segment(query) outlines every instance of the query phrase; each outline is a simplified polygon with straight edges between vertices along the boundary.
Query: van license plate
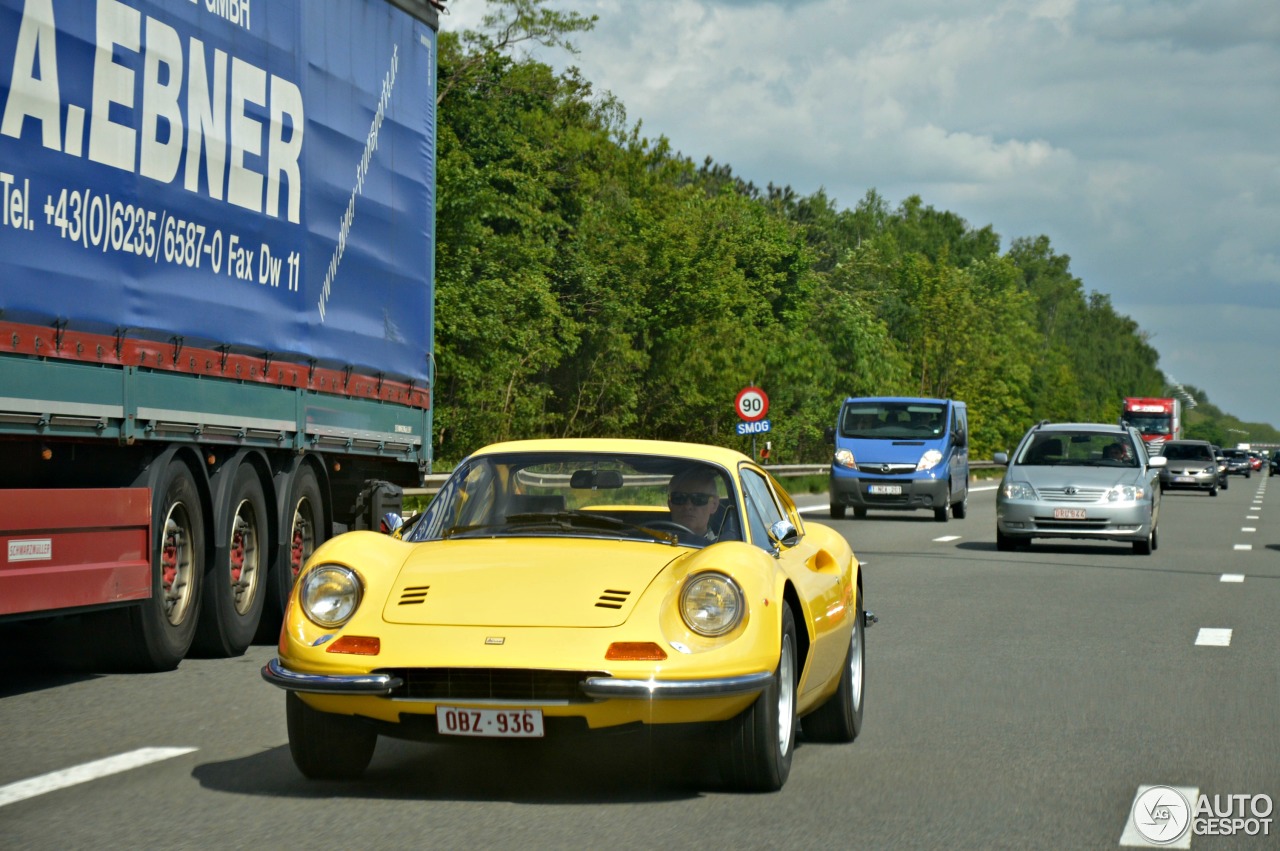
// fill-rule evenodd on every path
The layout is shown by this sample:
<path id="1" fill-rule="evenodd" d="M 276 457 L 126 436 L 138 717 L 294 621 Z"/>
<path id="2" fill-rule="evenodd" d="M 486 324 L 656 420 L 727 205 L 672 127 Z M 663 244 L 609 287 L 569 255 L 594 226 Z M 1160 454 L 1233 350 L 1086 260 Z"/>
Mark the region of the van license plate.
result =
<path id="1" fill-rule="evenodd" d="M 902 485 L 868 485 L 868 493 L 874 495 L 900 495 L 902 492 Z"/>
<path id="2" fill-rule="evenodd" d="M 1082 520 L 1086 519 L 1086 513 L 1085 509 L 1073 508 L 1054 508 L 1054 519 L 1063 520 Z"/>

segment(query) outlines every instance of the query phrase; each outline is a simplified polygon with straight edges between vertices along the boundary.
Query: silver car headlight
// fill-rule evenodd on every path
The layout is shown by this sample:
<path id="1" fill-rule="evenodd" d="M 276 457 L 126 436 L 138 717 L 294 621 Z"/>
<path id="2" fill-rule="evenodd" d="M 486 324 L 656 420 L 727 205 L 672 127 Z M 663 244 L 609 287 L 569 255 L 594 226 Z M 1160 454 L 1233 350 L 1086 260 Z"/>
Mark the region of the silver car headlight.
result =
<path id="1" fill-rule="evenodd" d="M 1003 491 L 1005 498 L 1010 499 L 1033 499 L 1037 498 L 1036 492 L 1029 483 L 1018 481 L 1011 481 L 1004 484 Z"/>
<path id="2" fill-rule="evenodd" d="M 1109 502 L 1135 502 L 1144 498 L 1145 494 L 1145 489 L 1141 487 L 1132 485 L 1115 485 L 1106 493 L 1106 500 Z"/>
<path id="3" fill-rule="evenodd" d="M 834 461 L 835 465 L 851 469 L 856 468 L 856 461 L 851 451 L 847 449 L 838 449 L 834 455 Z"/>
<path id="4" fill-rule="evenodd" d="M 742 591 L 731 578 L 723 574 L 712 572 L 705 572 L 691 577 L 686 583 L 680 594 L 680 613 L 687 626 L 700 635 L 711 637 L 721 636 L 733 630 L 740 622 L 745 611 L 745 603 Z"/>
<path id="5" fill-rule="evenodd" d="M 324 564 L 307 573 L 303 579 L 299 591 L 299 603 L 304 614 L 317 625 L 330 629 L 342 626 L 352 617 L 360 603 L 362 595 L 362 584 L 356 573 L 345 566 L 334 564 Z"/>
<path id="6" fill-rule="evenodd" d="M 939 450 L 931 449 L 925 452 L 918 463 L 916 469 L 918 471 L 923 471 L 931 469 L 939 463 L 942 459 L 942 454 Z"/>

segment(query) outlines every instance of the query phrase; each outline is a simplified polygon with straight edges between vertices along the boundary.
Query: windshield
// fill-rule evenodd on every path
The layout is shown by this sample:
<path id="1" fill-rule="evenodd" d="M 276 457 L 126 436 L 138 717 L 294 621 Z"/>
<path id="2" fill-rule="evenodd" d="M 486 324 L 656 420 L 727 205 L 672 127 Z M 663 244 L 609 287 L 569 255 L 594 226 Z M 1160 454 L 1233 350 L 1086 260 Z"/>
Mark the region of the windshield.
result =
<path id="1" fill-rule="evenodd" d="M 1211 462 L 1217 460 L 1210 446 L 1206 444 L 1190 444 L 1166 443 L 1161 452 L 1167 458 L 1172 461 L 1200 461 Z"/>
<path id="2" fill-rule="evenodd" d="M 845 405 L 840 418 L 840 435 L 848 438 L 903 440 L 922 440 L 940 437 L 946 426 L 946 405 L 914 402 L 886 402 L 858 402 Z"/>
<path id="3" fill-rule="evenodd" d="M 701 547 L 720 540 L 742 540 L 734 493 L 727 473 L 719 467 L 687 458 L 560 452 L 556 453 L 512 453 L 467 459 L 451 476 L 404 539 L 416 541 L 478 537 L 582 537 L 625 538 L 663 544 Z"/>
<path id="4" fill-rule="evenodd" d="M 1050 431 L 1036 433 L 1024 446 L 1015 463 L 1026 465 L 1055 466 L 1067 465 L 1078 466 L 1104 466 L 1135 467 L 1139 465 L 1139 455 L 1127 433 L 1086 431 Z"/>
<path id="5" fill-rule="evenodd" d="M 1167 435 L 1171 433 L 1172 417 L 1169 413 L 1147 414 L 1140 414 L 1128 413 L 1125 417 L 1129 425 L 1138 429 L 1143 435 Z"/>

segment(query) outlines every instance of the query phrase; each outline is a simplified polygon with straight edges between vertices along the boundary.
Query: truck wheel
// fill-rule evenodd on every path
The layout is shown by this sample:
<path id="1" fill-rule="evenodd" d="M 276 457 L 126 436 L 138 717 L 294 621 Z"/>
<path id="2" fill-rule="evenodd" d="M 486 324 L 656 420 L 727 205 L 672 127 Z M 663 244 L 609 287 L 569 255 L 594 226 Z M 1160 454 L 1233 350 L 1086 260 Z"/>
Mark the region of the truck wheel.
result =
<path id="1" fill-rule="evenodd" d="M 192 644 L 197 626 L 205 559 L 204 527 L 201 499 L 190 469 L 179 461 L 170 461 L 152 491 L 152 595 L 140 605 L 120 611 L 132 640 L 128 646 L 119 648 L 120 660 L 129 669 L 145 671 L 172 670 L 185 657 Z"/>
<path id="2" fill-rule="evenodd" d="M 204 655 L 227 657 L 242 655 L 253 640 L 263 612 L 270 537 L 264 493 L 256 472 L 249 463 L 239 463 L 236 468 L 233 479 L 217 507 L 221 520 L 216 526 L 224 537 L 215 553 L 214 566 L 206 578 L 201 616 L 194 646 Z"/>
<path id="3" fill-rule="evenodd" d="M 323 499 L 315 472 L 309 466 L 303 465 L 296 470 L 291 478 L 283 531 L 286 536 L 283 542 L 282 556 L 273 566 L 270 577 L 269 610 L 270 620 L 278 627 L 286 607 L 292 587 L 305 562 L 325 538 Z"/>
<path id="4" fill-rule="evenodd" d="M 377 741 L 377 732 L 351 717 L 320 712 L 306 705 L 293 691 L 286 694 L 286 718 L 290 749 L 295 765 L 307 778 L 319 780 L 348 780 L 360 778 L 370 763 Z"/>

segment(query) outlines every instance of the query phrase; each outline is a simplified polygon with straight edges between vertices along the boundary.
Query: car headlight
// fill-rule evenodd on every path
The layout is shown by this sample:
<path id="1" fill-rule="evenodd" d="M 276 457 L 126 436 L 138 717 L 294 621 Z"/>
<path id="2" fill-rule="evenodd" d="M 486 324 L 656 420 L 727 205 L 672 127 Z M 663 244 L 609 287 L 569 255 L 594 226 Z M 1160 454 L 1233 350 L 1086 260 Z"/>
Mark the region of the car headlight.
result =
<path id="1" fill-rule="evenodd" d="M 705 572 L 688 579 L 680 595 L 680 610 L 682 618 L 689 628 L 700 635 L 711 637 L 721 636 L 733 630 L 741 621 L 745 608 L 742 591 L 732 579 L 721 573 Z"/>
<path id="2" fill-rule="evenodd" d="M 847 449 L 838 449 L 834 455 L 834 461 L 835 465 L 851 469 L 856 468 L 856 461 L 851 451 Z"/>
<path id="3" fill-rule="evenodd" d="M 1029 483 L 1018 481 L 1011 481 L 1004 484 L 1003 489 L 1004 496 L 1008 499 L 1036 499 L 1036 493 Z"/>
<path id="4" fill-rule="evenodd" d="M 931 449 L 925 452 L 918 463 L 916 469 L 918 471 L 923 471 L 931 469 L 939 463 L 942 459 L 942 454 L 939 450 Z"/>
<path id="5" fill-rule="evenodd" d="M 1106 493 L 1106 500 L 1109 502 L 1135 502 L 1145 498 L 1145 491 L 1142 487 L 1131 485 L 1115 485 Z"/>
<path id="6" fill-rule="evenodd" d="M 340 627 L 350 619 L 359 605 L 362 595 L 362 587 L 359 577 L 349 567 L 333 564 L 324 564 L 307 573 L 303 579 L 299 591 L 299 602 L 304 614 L 317 625 L 326 628 Z"/>

